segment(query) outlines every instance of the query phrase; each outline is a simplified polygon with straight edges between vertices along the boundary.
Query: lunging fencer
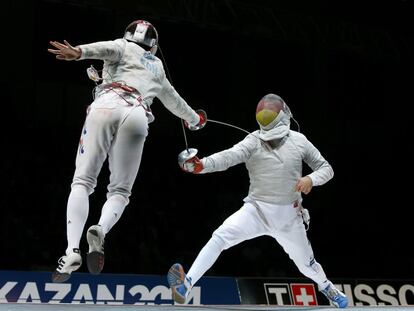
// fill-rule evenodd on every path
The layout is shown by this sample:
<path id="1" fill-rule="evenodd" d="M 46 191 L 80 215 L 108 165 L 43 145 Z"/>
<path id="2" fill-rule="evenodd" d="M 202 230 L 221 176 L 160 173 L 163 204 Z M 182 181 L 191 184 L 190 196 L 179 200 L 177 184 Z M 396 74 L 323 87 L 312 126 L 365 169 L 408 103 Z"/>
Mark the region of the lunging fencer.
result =
<path id="1" fill-rule="evenodd" d="M 317 284 L 320 291 L 337 307 L 344 308 L 348 305 L 348 299 L 327 277 L 322 267 L 316 260 L 306 232 L 310 220 L 308 211 L 302 207 L 302 193 L 308 194 L 314 186 L 320 186 L 329 181 L 334 175 L 332 167 L 319 151 L 303 134 L 290 129 L 290 119 L 293 118 L 289 108 L 280 96 L 273 94 L 268 94 L 259 101 L 256 110 L 256 119 L 260 128 L 247 136 L 233 147 L 200 159 L 195 155 L 188 159 L 179 160 L 179 164 L 184 171 L 196 174 L 201 174 L 225 170 L 240 163 L 245 163 L 250 179 L 249 191 L 242 207 L 225 220 L 223 224 L 214 231 L 211 238 L 201 250 L 186 275 L 181 264 L 177 263 L 170 268 L 167 276 L 174 300 L 178 303 L 186 303 L 188 295 L 194 285 L 217 260 L 222 251 L 246 240 L 265 235 L 273 237 L 283 248 L 302 274 L 311 279 Z M 306 176 L 302 176 L 303 161 L 313 172 Z"/>
<path id="2" fill-rule="evenodd" d="M 204 126 L 207 118 L 202 110 L 193 110 L 172 86 L 166 75 L 162 61 L 155 56 L 158 45 L 158 35 L 154 26 L 147 21 L 137 20 L 127 26 L 123 37 L 110 41 L 103 41 L 80 45 L 74 47 L 67 42 L 50 41 L 53 48 L 47 49 L 59 60 L 71 61 L 75 60 L 96 59 L 103 61 L 102 78 L 93 67 L 88 69 L 88 76 L 97 83 L 94 93 L 94 99 L 88 110 L 82 131 L 76 159 L 76 167 L 67 204 L 67 247 L 64 255 L 58 260 L 58 266 L 52 275 L 52 281 L 57 282 L 67 281 L 73 271 L 77 270 L 83 263 L 79 246 L 89 212 L 89 196 L 97 185 L 97 178 L 104 162 L 108 156 L 110 176 L 106 201 L 103 205 L 99 222 L 87 230 L 86 236 L 89 247 L 87 258 L 88 270 L 94 274 L 100 273 L 104 265 L 104 241 L 105 237 L 121 216 L 129 202 L 132 187 L 137 175 L 146 138 L 148 134 L 148 124 L 155 120 L 150 107 L 156 96 L 170 112 L 182 119 L 189 129 L 196 130 Z"/>

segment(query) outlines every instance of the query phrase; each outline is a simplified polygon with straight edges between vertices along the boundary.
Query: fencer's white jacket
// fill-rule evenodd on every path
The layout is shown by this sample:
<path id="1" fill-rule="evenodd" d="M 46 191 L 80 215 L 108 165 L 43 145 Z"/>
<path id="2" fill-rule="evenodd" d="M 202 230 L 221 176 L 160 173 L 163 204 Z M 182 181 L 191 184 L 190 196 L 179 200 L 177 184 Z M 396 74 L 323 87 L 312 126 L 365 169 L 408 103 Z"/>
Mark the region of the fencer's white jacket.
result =
<path id="1" fill-rule="evenodd" d="M 186 102 L 177 92 L 167 79 L 161 60 L 135 43 L 130 42 L 124 39 L 118 39 L 111 41 L 103 41 L 76 46 L 81 49 L 81 55 L 79 60 L 88 59 L 94 59 L 103 60 L 102 83 L 123 82 L 139 91 L 141 95 L 143 103 L 149 108 L 155 97 L 159 98 L 165 107 L 175 115 L 185 120 L 191 125 L 196 125 L 199 121 L 199 116 Z"/>
<path id="2" fill-rule="evenodd" d="M 328 181 L 333 177 L 333 170 L 331 166 L 324 158 L 315 146 L 301 133 L 291 130 L 287 130 L 282 142 L 279 146 L 273 149 L 267 142 L 260 138 L 260 129 L 244 137 L 245 139 L 230 148 L 201 159 L 204 169 L 199 173 L 206 173 L 225 170 L 232 166 L 242 163 L 245 163 L 249 173 L 250 181 L 249 193 L 245 200 L 255 200 L 280 205 L 286 205 L 291 204 L 297 201 L 302 202 L 301 193 L 295 191 L 296 184 L 302 176 L 302 166 L 304 162 L 314 171 L 308 175 L 311 179 L 314 186 L 322 185 Z"/>

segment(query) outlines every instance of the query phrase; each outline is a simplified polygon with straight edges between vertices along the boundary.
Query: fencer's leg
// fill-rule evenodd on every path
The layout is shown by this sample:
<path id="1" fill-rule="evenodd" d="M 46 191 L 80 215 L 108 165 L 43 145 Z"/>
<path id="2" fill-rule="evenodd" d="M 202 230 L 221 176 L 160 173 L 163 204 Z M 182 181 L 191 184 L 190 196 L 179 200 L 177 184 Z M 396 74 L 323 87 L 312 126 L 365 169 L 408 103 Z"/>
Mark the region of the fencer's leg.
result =
<path id="1" fill-rule="evenodd" d="M 214 235 L 201 250 L 189 270 L 187 275 L 190 280 L 193 285 L 211 268 L 218 258 L 221 253 L 226 247 L 224 242 L 218 235 Z"/>
<path id="2" fill-rule="evenodd" d="M 82 131 L 76 159 L 76 167 L 72 184 L 72 189 L 68 199 L 67 208 L 67 234 L 68 244 L 65 255 L 60 258 L 58 262 L 58 267 L 52 275 L 53 282 L 61 282 L 68 279 L 71 273 L 79 268 L 82 262 L 79 249 L 80 240 L 89 212 L 89 197 L 96 185 L 97 177 L 105 159 L 113 136 L 113 128 L 110 121 L 102 119 L 102 110 L 91 109 L 86 119 Z"/>
<path id="3" fill-rule="evenodd" d="M 80 185 L 73 186 L 67 202 L 67 237 L 68 245 L 64 255 L 58 261 L 58 266 L 52 274 L 52 281 L 57 283 L 66 281 L 70 276 L 72 272 L 78 270 L 82 263 L 79 247 L 80 240 L 84 226 L 86 222 L 89 210 L 88 191 L 84 186 Z"/>
<path id="4" fill-rule="evenodd" d="M 89 272 L 93 274 L 99 274 L 103 270 L 105 258 L 104 257 L 104 248 L 105 236 L 121 216 L 128 202 L 123 196 L 116 194 L 109 197 L 103 206 L 101 216 L 98 225 L 94 225 L 89 228 L 87 232 L 87 240 L 89 247 L 87 255 L 87 264 Z"/>
<path id="5" fill-rule="evenodd" d="M 266 226 L 258 214 L 255 207 L 249 203 L 245 203 L 244 206 L 226 219 L 221 226 L 214 231 L 212 237 L 200 252 L 190 269 L 187 275 L 192 279 L 192 283 L 195 284 L 206 271 L 211 268 L 211 267 L 217 259 L 222 251 L 227 249 L 244 241 L 263 235 L 267 230 Z"/>
<path id="6" fill-rule="evenodd" d="M 88 216 L 89 210 L 89 195 L 88 191 L 84 186 L 80 185 L 74 185 L 71 190 L 68 200 L 67 205 L 67 237 L 68 245 L 66 251 L 66 255 L 70 254 L 73 249 L 79 249 L 80 239 Z"/>
<path id="7" fill-rule="evenodd" d="M 110 172 L 107 198 L 109 199 L 114 195 L 118 195 L 123 196 L 127 205 L 129 202 L 129 197 L 131 194 L 131 190 L 137 176 L 140 164 L 146 138 L 148 134 L 148 120 L 145 111 L 142 107 L 134 107 L 130 112 L 120 127 L 109 151 L 108 158 Z"/>
<path id="8" fill-rule="evenodd" d="M 294 262 L 301 273 L 312 280 L 317 284 L 319 289 L 336 307 L 345 308 L 348 303 L 347 297 L 334 286 L 328 279 L 321 265 L 315 260 L 313 251 L 310 242 L 307 237 L 305 228 L 303 224 L 302 220 L 299 216 L 295 221 L 292 227 L 288 230 L 280 230 L 273 236 L 279 243 Z"/>
<path id="9" fill-rule="evenodd" d="M 242 208 L 226 219 L 222 225 L 213 233 L 212 237 L 202 249 L 192 265 L 187 275 L 183 272 L 181 273 L 182 268 L 180 264 L 174 264 L 170 269 L 167 277 L 172 291 L 172 297 L 177 303 L 185 303 L 191 289 L 196 283 L 212 266 L 216 261 L 223 250 L 227 249 L 241 242 L 264 234 L 267 230 L 265 225 L 252 204 L 246 203 Z"/>
<path id="10" fill-rule="evenodd" d="M 122 124 L 119 129 L 111 147 L 108 158 L 110 174 L 110 182 L 108 186 L 107 202 L 104 206 L 101 218 L 99 223 L 104 227 L 105 235 L 120 218 L 124 209 L 129 202 L 129 197 L 139 169 L 145 141 L 148 134 L 148 120 L 145 111 L 142 107 L 136 107 L 131 111 L 126 119 Z M 117 213 L 118 217 L 108 217 L 115 215 L 112 213 Z"/>
<path id="11" fill-rule="evenodd" d="M 106 235 L 121 217 L 129 201 L 124 196 L 117 194 L 108 197 L 102 209 L 101 216 L 98 223 L 102 228 L 103 234 Z"/>
<path id="12" fill-rule="evenodd" d="M 225 247 L 224 241 L 214 233 L 212 237 L 202 249 L 187 274 L 185 274 L 184 269 L 181 264 L 177 263 L 171 266 L 167 275 L 167 279 L 172 292 L 172 297 L 174 301 L 180 304 L 185 303 L 190 292 L 193 286 L 201 277 L 215 262 Z"/>
<path id="13" fill-rule="evenodd" d="M 315 261 L 313 250 L 307 237 L 305 228 L 300 217 L 298 217 L 294 222 L 290 228 L 286 228 L 282 230 L 278 230 L 273 236 L 293 261 L 301 273 L 312 280 L 319 285 L 322 286 L 327 280 L 326 274 L 320 265 Z"/>
<path id="14" fill-rule="evenodd" d="M 104 264 L 104 237 L 119 220 L 125 208 L 129 202 L 129 198 L 133 184 L 137 175 L 141 160 L 142 153 L 146 137 L 148 133 L 148 121 L 145 112 L 142 107 L 137 107 L 132 109 L 118 130 L 108 153 L 108 158 L 110 174 L 110 181 L 108 188 L 107 200 L 104 204 L 98 224 L 89 228 L 87 236 L 89 247 L 89 251 L 87 257 L 88 268 L 90 272 L 96 274 L 102 271 Z"/>

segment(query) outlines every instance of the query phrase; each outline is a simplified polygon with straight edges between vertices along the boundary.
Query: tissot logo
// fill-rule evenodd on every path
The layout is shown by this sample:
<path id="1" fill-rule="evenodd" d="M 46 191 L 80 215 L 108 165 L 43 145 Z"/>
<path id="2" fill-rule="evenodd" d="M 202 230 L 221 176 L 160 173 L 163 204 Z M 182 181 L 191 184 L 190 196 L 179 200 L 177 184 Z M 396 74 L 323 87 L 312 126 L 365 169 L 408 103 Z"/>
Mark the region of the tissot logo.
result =
<path id="1" fill-rule="evenodd" d="M 292 305 L 309 306 L 318 305 L 316 297 L 315 289 L 313 284 L 295 284 L 271 283 L 266 283 L 264 284 L 267 302 L 268 304 L 277 305 Z"/>

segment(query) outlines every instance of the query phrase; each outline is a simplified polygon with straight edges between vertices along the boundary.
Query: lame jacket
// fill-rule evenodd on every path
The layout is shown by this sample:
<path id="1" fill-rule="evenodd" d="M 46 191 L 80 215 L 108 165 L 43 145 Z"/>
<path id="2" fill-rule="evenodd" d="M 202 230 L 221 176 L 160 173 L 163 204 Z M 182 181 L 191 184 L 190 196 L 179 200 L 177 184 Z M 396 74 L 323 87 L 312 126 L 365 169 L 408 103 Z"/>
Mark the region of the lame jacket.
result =
<path id="1" fill-rule="evenodd" d="M 123 82 L 139 91 L 145 104 L 149 107 L 152 103 L 156 96 L 163 104 L 163 105 L 175 115 L 185 120 L 191 125 L 199 123 L 199 117 L 196 113 L 175 90 L 166 77 L 164 69 L 161 60 L 136 44 L 123 39 L 117 39 L 113 41 L 104 41 L 81 45 L 78 46 L 82 52 L 80 59 L 96 59 L 103 60 L 102 83 Z"/>
<path id="2" fill-rule="evenodd" d="M 302 134 L 291 129 L 288 134 L 276 148 L 272 148 L 269 144 L 263 141 L 258 138 L 259 130 L 250 134 L 243 140 L 232 147 L 202 159 L 204 170 L 200 173 L 205 173 L 225 170 L 233 166 L 244 162 L 249 173 L 250 183 L 248 198 L 255 200 L 281 205 L 290 204 L 297 200 L 301 201 L 301 194 L 295 191 L 295 186 L 297 182 L 302 176 L 303 163 L 305 163 L 314 171 L 308 175 L 312 180 L 314 186 L 322 185 L 331 179 L 334 175 L 332 167 L 324 158 L 316 147 Z"/>

